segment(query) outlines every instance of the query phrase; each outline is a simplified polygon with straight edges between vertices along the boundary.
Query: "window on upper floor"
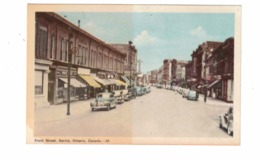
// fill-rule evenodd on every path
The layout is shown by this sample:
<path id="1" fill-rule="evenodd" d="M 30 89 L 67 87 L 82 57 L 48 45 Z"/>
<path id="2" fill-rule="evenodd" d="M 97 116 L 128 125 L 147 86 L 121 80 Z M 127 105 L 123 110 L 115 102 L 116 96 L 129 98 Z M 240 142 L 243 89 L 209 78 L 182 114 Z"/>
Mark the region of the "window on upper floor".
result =
<path id="1" fill-rule="evenodd" d="M 37 42 L 38 46 L 37 45 L 38 50 L 37 57 L 44 58 L 48 57 L 47 56 L 47 29 L 48 28 L 44 27 L 41 26 L 38 31 L 39 31 L 38 38 L 38 44 Z"/>
<path id="2" fill-rule="evenodd" d="M 63 36 L 60 40 L 60 55 L 59 60 L 61 60 L 62 62 L 62 58 L 64 51 L 64 39 Z"/>
<path id="3" fill-rule="evenodd" d="M 55 36 L 53 33 L 51 36 L 50 49 L 50 58 L 51 60 L 54 56 L 55 52 Z"/>

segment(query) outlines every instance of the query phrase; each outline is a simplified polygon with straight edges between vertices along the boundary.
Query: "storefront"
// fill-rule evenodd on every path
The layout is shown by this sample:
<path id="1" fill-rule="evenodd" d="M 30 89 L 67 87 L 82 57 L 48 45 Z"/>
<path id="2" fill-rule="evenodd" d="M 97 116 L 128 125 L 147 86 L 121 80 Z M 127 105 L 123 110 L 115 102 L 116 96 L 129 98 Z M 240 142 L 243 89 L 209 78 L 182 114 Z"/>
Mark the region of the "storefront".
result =
<path id="1" fill-rule="evenodd" d="M 114 83 L 115 83 L 116 87 L 115 89 L 118 90 L 127 89 L 127 84 L 120 80 L 116 79 L 108 79 L 111 81 Z"/>
<path id="2" fill-rule="evenodd" d="M 101 85 L 99 85 L 90 75 L 86 75 L 80 74 L 79 73 L 78 78 L 83 80 L 84 81 L 88 84 L 87 91 L 87 93 L 88 97 L 93 98 L 95 97 L 97 93 L 101 92 Z"/>
<path id="3" fill-rule="evenodd" d="M 218 80 L 215 80 L 207 86 L 207 88 L 209 92 L 209 96 L 214 98 L 219 99 L 221 98 L 221 93 L 222 95 L 221 90 L 222 90 L 221 87 L 221 79 L 216 79 Z"/>
<path id="4" fill-rule="evenodd" d="M 107 92 L 111 92 L 115 90 L 116 90 L 116 83 L 112 81 L 109 79 L 102 79 L 94 75 L 91 75 L 93 79 L 99 83 L 102 87 L 102 92 L 109 91 Z"/>
<path id="5" fill-rule="evenodd" d="M 232 103 L 233 102 L 234 90 L 234 83 L 233 76 L 223 76 L 223 83 L 222 88 L 223 94 L 222 98 L 224 101 Z"/>
<path id="6" fill-rule="evenodd" d="M 67 90 L 69 86 L 68 85 L 68 72 L 67 67 L 61 66 L 51 66 L 51 71 L 49 75 L 49 102 L 53 104 L 59 104 L 67 101 Z M 78 99 L 77 90 L 78 88 L 82 88 L 82 87 L 86 88 L 87 86 L 85 83 L 79 82 L 76 78 L 77 75 L 76 68 L 71 68 L 70 75 L 70 99 L 71 101 L 75 101 Z"/>
<path id="7" fill-rule="evenodd" d="M 80 95 L 79 94 L 78 90 L 84 89 L 82 90 L 86 89 L 86 84 L 84 84 L 80 82 L 73 77 L 73 78 L 70 79 L 70 101 L 74 101 L 78 100 Z M 59 78 L 59 84 L 62 84 L 62 88 L 61 86 L 63 93 L 63 102 L 66 102 L 67 101 L 68 91 L 68 78 Z"/>
<path id="8" fill-rule="evenodd" d="M 47 107 L 51 104 L 48 101 L 48 73 L 50 72 L 49 67 L 52 63 L 52 62 L 47 60 L 43 60 L 35 59 L 35 63 L 34 78 L 34 86 L 35 84 L 34 91 L 34 102 L 35 108 L 43 107 Z"/>

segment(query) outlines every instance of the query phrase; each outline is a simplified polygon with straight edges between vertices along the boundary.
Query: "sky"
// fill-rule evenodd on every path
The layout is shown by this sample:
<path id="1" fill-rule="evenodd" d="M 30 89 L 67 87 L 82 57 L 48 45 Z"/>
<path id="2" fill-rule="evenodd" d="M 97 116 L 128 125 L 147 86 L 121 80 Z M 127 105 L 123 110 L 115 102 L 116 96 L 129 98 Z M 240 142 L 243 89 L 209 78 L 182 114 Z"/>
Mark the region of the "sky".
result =
<path id="1" fill-rule="evenodd" d="M 194 49 L 195 51 L 199 45 L 206 41 L 217 41 L 221 42 L 230 37 L 234 37 L 234 13 L 155 13 L 157 12 L 145 13 L 138 12 L 130 13 L 107 13 L 98 12 L 94 13 L 84 12 L 60 12 L 59 14 L 77 26 L 79 19 L 81 22 L 80 27 L 96 37 L 107 43 L 117 43 L 125 44 L 129 41 L 132 41 L 138 51 L 138 59 L 142 59 L 141 69 L 143 73 L 156 69 L 159 69 L 162 65 L 164 59 L 191 60 L 191 55 Z"/>

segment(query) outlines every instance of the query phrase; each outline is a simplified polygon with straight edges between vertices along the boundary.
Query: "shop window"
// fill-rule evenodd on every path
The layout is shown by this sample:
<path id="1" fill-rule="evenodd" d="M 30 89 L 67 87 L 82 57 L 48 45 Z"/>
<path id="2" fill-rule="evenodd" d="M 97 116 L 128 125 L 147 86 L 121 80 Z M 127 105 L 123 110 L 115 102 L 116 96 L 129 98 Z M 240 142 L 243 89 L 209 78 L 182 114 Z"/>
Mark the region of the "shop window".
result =
<path id="1" fill-rule="evenodd" d="M 35 71 L 35 95 L 39 95 L 43 94 L 43 86 L 44 76 L 44 72 L 42 71 Z"/>

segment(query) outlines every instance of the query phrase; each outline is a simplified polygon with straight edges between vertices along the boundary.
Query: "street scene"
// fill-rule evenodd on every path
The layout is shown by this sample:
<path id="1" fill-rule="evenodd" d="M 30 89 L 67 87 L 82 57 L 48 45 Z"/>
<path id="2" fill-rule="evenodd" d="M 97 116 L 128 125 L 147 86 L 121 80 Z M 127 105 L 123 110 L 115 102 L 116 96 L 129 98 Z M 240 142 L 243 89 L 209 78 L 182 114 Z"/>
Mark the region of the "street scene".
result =
<path id="1" fill-rule="evenodd" d="M 234 77 L 235 64 L 234 59 L 234 40 L 234 14 L 230 13 L 215 14 L 200 13 L 196 14 L 174 13 L 120 13 L 56 12 L 35 12 L 35 43 L 34 94 L 34 136 L 41 137 L 152 137 L 233 138 L 233 116 L 235 84 Z"/>
<path id="2" fill-rule="evenodd" d="M 213 99 L 210 99 L 205 103 L 202 96 L 196 101 L 188 100 L 176 91 L 169 90 L 152 87 L 152 91 L 149 93 L 118 105 L 109 111 L 103 109 L 93 112 L 90 107 L 91 100 L 74 102 L 76 103 L 72 105 L 71 112 L 72 116 L 70 117 L 66 116 L 66 105 L 59 105 L 49 109 L 44 108 L 44 109 L 35 111 L 35 135 L 40 136 L 72 136 L 123 137 L 207 137 L 230 137 L 224 130 L 219 128 L 219 121 L 218 116 L 228 110 L 229 105 L 224 102 Z"/>

